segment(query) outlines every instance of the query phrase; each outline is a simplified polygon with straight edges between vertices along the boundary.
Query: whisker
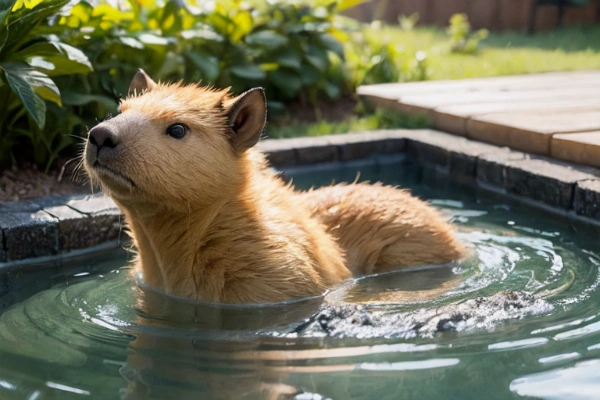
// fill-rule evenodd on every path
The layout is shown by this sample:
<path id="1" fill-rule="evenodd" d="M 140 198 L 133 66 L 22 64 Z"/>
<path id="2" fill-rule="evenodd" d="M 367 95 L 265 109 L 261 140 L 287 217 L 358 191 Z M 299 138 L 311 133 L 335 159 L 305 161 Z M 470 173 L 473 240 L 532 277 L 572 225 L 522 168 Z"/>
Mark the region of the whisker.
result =
<path id="1" fill-rule="evenodd" d="M 61 169 L 57 178 L 57 182 L 61 183 L 66 169 L 68 165 L 70 165 L 72 162 L 77 160 L 80 159 L 80 156 L 78 156 L 66 161 L 61 168 Z"/>

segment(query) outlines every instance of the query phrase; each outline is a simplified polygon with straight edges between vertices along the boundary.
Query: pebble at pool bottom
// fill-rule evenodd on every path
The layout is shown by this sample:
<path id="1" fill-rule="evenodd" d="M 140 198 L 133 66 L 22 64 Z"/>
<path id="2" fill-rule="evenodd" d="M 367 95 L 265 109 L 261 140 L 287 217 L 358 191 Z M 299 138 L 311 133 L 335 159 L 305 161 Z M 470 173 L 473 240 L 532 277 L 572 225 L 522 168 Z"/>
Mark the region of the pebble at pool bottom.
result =
<path id="1" fill-rule="evenodd" d="M 457 265 L 393 273 L 364 279 L 329 292 L 326 300 L 334 305 L 323 313 L 321 298 L 267 306 L 226 307 L 193 303 L 168 297 L 137 285 L 125 268 L 131 256 L 120 250 L 64 265 L 3 269 L 0 278 L 0 399 L 126 398 L 227 399 L 279 398 L 314 399 L 419 399 L 520 398 L 575 399 L 594 398 L 600 391 L 600 342 L 599 289 L 600 246 L 597 229 L 570 222 L 466 187 L 458 186 L 412 164 L 400 163 L 380 167 L 366 166 L 341 169 L 299 170 L 293 173 L 294 183 L 301 188 L 355 179 L 360 170 L 360 179 L 404 186 L 442 210 L 457 224 L 462 239 L 475 247 L 475 258 Z M 405 302 L 393 305 L 372 305 L 373 301 L 392 291 L 403 294 Z M 153 315 L 144 315 L 135 308 L 139 299 L 155 306 Z M 351 308 L 355 317 L 336 324 L 335 315 Z M 524 295 L 515 302 L 506 292 Z M 476 307 L 490 307 L 477 314 Z M 441 311 L 449 316 L 439 319 Z"/>

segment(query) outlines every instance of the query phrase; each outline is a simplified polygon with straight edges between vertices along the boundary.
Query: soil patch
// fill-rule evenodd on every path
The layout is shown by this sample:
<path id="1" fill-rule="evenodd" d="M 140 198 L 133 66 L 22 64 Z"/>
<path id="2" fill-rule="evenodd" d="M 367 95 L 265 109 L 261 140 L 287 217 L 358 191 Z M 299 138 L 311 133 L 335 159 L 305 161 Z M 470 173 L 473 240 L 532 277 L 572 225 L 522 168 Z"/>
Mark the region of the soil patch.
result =
<path id="1" fill-rule="evenodd" d="M 25 165 L 10 168 L 0 171 L 0 201 L 8 202 L 15 201 L 29 200 L 41 197 L 74 194 L 86 194 L 92 192 L 88 183 L 87 185 L 83 172 L 79 178 L 73 175 L 73 167 L 62 168 L 64 161 L 60 169 L 54 170 L 46 174 L 33 165 Z"/>
<path id="2" fill-rule="evenodd" d="M 336 122 L 347 120 L 356 114 L 355 111 L 358 102 L 355 98 L 349 97 L 343 97 L 337 100 L 331 101 L 319 100 L 316 105 L 312 105 L 306 102 L 295 100 L 287 106 L 288 114 L 285 118 L 279 119 L 273 122 L 282 125 L 290 125 L 302 123 L 313 123 L 321 121 Z"/>

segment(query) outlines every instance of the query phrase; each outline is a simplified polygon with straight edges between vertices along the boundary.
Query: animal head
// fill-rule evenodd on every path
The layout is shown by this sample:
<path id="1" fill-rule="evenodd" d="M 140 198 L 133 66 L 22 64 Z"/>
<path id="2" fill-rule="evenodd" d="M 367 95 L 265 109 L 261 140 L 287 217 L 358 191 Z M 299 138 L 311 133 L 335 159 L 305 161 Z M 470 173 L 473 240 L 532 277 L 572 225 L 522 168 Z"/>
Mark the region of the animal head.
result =
<path id="1" fill-rule="evenodd" d="M 266 99 L 262 88 L 251 89 L 237 97 L 230 97 L 227 90 L 220 91 L 196 85 L 170 84 L 156 83 L 140 68 L 130 84 L 128 97 L 121 102 L 121 112 L 118 116 L 102 122 L 90 130 L 84 153 L 84 165 L 93 183 L 99 183 L 108 194 L 122 203 L 132 202 L 159 203 L 184 208 L 189 207 L 189 203 L 203 204 L 236 189 L 243 180 L 245 152 L 258 142 L 266 123 Z"/>

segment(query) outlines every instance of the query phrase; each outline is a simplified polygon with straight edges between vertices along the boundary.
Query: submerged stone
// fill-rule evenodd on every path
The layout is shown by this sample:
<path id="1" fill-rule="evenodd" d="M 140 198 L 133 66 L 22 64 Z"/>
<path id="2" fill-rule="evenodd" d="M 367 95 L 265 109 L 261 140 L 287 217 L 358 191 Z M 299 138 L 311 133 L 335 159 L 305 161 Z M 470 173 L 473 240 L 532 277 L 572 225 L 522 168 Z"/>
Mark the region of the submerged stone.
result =
<path id="1" fill-rule="evenodd" d="M 527 292 L 519 291 L 503 291 L 491 296 L 471 299 L 434 308 L 427 308 L 405 312 L 378 309 L 372 310 L 364 306 L 344 304 L 343 305 L 327 304 L 317 313 L 303 323 L 295 327 L 291 334 L 301 336 L 321 336 L 367 338 L 379 337 L 388 338 L 398 338 L 431 337 L 438 333 L 449 331 L 465 332 L 480 329 L 492 330 L 501 322 L 513 319 L 521 319 L 528 316 L 548 314 L 554 310 L 553 306 L 545 300 Z"/>

